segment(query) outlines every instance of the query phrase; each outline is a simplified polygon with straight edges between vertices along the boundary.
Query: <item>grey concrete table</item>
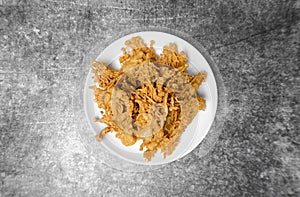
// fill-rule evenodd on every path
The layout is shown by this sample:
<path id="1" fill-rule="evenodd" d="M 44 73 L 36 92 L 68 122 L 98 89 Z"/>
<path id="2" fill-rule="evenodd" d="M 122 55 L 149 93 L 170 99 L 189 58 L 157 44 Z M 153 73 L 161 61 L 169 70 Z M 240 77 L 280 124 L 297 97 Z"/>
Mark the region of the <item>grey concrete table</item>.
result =
<path id="1" fill-rule="evenodd" d="M 299 1 L 268 0 L 264 1 L 188 1 L 178 0 L 147 2 L 126 0 L 114 2 L 107 0 L 100 3 L 93 1 L 32 1 L 2 0 L 0 10 L 0 102 L 0 196 L 295 196 L 299 195 L 300 189 L 299 82 Z M 82 68 L 83 57 L 93 46 L 95 42 L 111 40 L 118 32 L 128 29 L 147 26 L 166 27 L 187 33 L 203 45 L 216 62 L 225 83 L 229 110 L 222 133 L 213 149 L 203 158 L 199 157 L 197 148 L 189 155 L 163 168 L 148 172 L 132 173 L 115 170 L 98 162 L 86 149 L 78 134 L 80 130 L 90 129 L 85 119 L 78 87 L 82 84 L 89 68 Z"/>

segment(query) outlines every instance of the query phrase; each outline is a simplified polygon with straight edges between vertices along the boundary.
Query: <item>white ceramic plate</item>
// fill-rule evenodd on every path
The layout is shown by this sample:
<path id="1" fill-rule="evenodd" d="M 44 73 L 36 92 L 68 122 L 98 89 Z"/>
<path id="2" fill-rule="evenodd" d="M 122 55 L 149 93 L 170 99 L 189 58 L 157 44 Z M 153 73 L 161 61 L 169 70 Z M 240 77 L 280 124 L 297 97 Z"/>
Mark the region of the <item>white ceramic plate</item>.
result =
<path id="1" fill-rule="evenodd" d="M 135 145 L 128 147 L 124 146 L 117 137 L 115 139 L 115 133 L 110 133 L 106 134 L 101 143 L 106 149 L 116 156 L 129 162 L 137 164 L 150 165 L 156 165 L 165 164 L 176 160 L 191 152 L 204 138 L 208 132 L 214 120 L 217 108 L 218 98 L 217 87 L 214 75 L 207 61 L 197 49 L 184 40 L 176 36 L 167 33 L 152 31 L 145 31 L 127 35 L 115 41 L 102 51 L 102 53 L 95 59 L 98 61 L 106 62 L 113 68 L 117 69 L 121 68 L 118 58 L 122 55 L 121 48 L 125 47 L 125 41 L 135 36 L 139 36 L 149 45 L 151 39 L 155 41 L 154 47 L 157 54 L 161 54 L 163 46 L 173 42 L 177 45 L 179 51 L 184 51 L 189 59 L 188 64 L 191 66 L 186 70 L 192 75 L 197 73 L 200 71 L 207 71 L 207 78 L 197 91 L 199 95 L 200 95 L 206 99 L 206 111 L 199 111 L 198 113 L 182 135 L 179 143 L 174 152 L 165 158 L 164 159 L 159 150 L 150 162 L 145 160 L 143 156 L 143 152 L 139 150 L 139 145 L 142 143 L 138 141 Z M 106 126 L 92 121 L 94 117 L 101 117 L 99 110 L 96 104 L 93 100 L 94 98 L 93 91 L 87 87 L 95 84 L 92 79 L 91 70 L 88 74 L 84 91 L 84 105 L 87 118 L 96 135 Z"/>

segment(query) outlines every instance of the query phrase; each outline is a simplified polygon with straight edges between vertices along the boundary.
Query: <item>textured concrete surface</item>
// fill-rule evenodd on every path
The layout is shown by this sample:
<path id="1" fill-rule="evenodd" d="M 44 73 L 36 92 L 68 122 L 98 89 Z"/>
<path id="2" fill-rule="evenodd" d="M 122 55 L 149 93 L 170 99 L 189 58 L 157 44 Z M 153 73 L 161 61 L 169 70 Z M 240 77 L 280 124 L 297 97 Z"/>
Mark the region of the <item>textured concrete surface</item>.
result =
<path id="1" fill-rule="evenodd" d="M 299 81 L 299 16 L 300 2 L 275 0 L 257 1 L 188 1 L 178 0 L 141 2 L 128 0 L 112 2 L 107 0 L 100 3 L 94 0 L 88 1 L 2 1 L 0 9 L 0 137 L 0 196 L 300 196 L 300 190 Z M 126 29 L 149 26 L 163 26 L 187 33 L 202 44 L 208 51 L 218 66 L 225 82 L 229 109 L 223 131 L 213 149 L 204 157 L 200 159 L 197 149 L 184 158 L 165 167 L 153 171 L 136 173 L 119 171 L 99 163 L 86 149 L 79 135 L 79 131 L 89 128 L 85 119 L 82 104 L 81 87 L 89 68 L 82 68 L 83 57 L 93 46 L 96 41 L 105 41 L 113 38 L 116 33 Z"/>

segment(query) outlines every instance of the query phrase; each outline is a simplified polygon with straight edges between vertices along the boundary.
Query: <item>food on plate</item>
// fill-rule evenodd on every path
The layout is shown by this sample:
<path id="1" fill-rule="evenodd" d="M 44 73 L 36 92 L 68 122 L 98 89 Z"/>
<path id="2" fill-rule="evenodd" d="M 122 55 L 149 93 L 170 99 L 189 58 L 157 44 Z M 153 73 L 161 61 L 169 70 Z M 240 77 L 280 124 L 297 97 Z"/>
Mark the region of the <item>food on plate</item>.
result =
<path id="1" fill-rule="evenodd" d="M 106 63 L 97 61 L 92 61 L 92 71 L 96 85 L 89 87 L 94 90 L 95 101 L 99 108 L 102 115 L 101 119 L 96 118 L 93 120 L 107 125 L 96 137 L 100 142 L 107 132 L 116 132 L 116 137 L 120 139 L 125 146 L 131 146 L 141 139 L 140 151 L 144 151 L 144 156 L 149 162 L 159 149 L 165 157 L 173 153 L 183 132 L 193 119 L 199 110 L 205 110 L 205 99 L 195 93 L 206 77 L 206 72 L 200 72 L 193 76 L 189 75 L 186 71 L 189 65 L 187 64 L 188 58 L 184 52 L 179 53 L 176 45 L 172 43 L 164 47 L 162 52 L 159 56 L 155 54 L 154 45 L 154 41 L 150 41 L 149 48 L 140 37 L 134 37 L 126 41 L 125 45 L 132 50 L 122 49 L 123 54 L 119 59 L 121 66 L 120 70 L 115 70 L 109 67 Z"/>

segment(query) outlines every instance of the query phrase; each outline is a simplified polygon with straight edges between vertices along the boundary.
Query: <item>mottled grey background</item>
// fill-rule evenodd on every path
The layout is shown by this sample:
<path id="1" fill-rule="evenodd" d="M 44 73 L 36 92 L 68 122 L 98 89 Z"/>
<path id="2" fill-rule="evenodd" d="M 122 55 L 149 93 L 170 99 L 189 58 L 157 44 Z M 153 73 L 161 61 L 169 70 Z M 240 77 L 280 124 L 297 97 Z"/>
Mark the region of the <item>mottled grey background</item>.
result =
<path id="1" fill-rule="evenodd" d="M 95 0 L 83 1 L 16 1 L 0 0 L 0 92 L 0 149 L 0 196 L 299 196 L 300 190 L 299 83 L 299 14 L 300 2 L 279 0 L 251 1 L 240 0 L 194 1 L 177 0 L 144 2 L 135 0 L 127 0 L 112 2 L 108 0 L 99 3 Z M 82 65 L 83 58 L 96 42 L 112 39 L 118 32 L 128 29 L 148 26 L 165 27 L 184 32 L 200 42 L 208 51 L 218 66 L 226 86 L 229 111 L 222 133 L 213 149 L 204 157 L 198 159 L 197 149 L 179 161 L 160 169 L 148 172 L 131 173 L 115 170 L 98 162 L 86 149 L 78 134 L 82 130 L 90 129 L 84 119 L 80 89 L 89 68 Z"/>

